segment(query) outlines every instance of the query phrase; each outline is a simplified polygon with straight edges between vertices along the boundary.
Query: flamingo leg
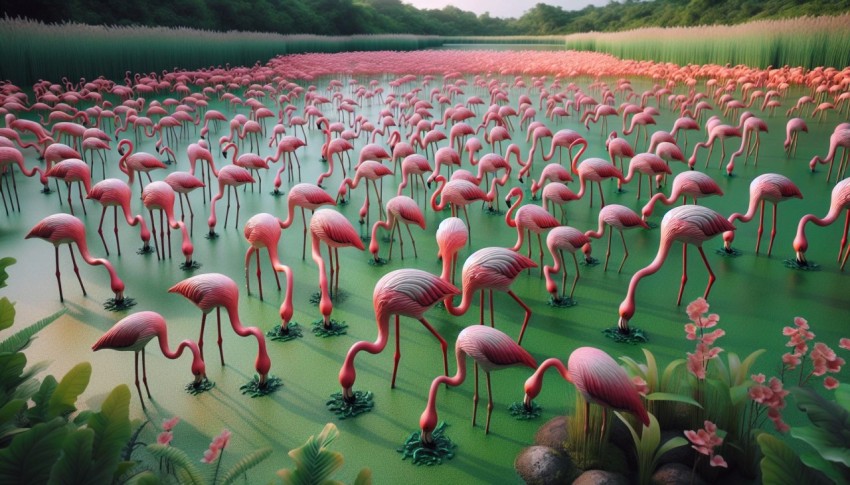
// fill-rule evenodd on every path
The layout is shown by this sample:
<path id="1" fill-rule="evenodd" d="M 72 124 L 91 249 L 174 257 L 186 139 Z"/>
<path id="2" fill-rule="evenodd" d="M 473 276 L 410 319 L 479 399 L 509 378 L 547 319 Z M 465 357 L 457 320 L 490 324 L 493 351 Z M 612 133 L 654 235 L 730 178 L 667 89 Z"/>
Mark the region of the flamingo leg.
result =
<path id="1" fill-rule="evenodd" d="M 271 253 L 269 253 L 270 257 L 270 263 L 272 264 L 273 272 L 274 275 L 276 280 L 276 283 L 278 291 L 282 290 L 281 289 L 279 277 L 278 272 L 274 267 L 274 262 L 271 261 Z M 258 261 L 258 272 L 259 270 L 259 250 L 257 255 Z"/>
<path id="2" fill-rule="evenodd" d="M 263 296 L 261 276 L 260 251 L 255 249 L 256 259 L 256 265 L 257 267 L 256 274 L 258 282 L 259 292 L 261 301 L 263 300 Z M 275 271 L 275 275 L 277 274 Z"/>
<path id="3" fill-rule="evenodd" d="M 306 216 L 305 211 L 303 207 L 301 207 L 303 228 L 302 255 L 302 260 L 305 260 L 306 248 L 307 231 L 306 220 Z"/>
<path id="4" fill-rule="evenodd" d="M 231 186 L 228 186 L 227 191 L 227 205 L 224 223 L 223 228 L 227 228 L 227 222 L 229 214 L 230 208 L 231 202 L 230 204 L 231 194 Z M 238 197 L 238 192 L 237 195 Z"/>
<path id="5" fill-rule="evenodd" d="M 491 328 L 492 326 L 494 329 L 494 312 L 493 293 L 493 289 L 489 290 L 488 291 L 490 315 Z"/>
<path id="6" fill-rule="evenodd" d="M 848 236 L 848 231 L 850 228 L 850 209 L 846 213 L 844 229 L 842 234 L 843 234 L 840 244 L 838 255 L 839 261 L 844 250 L 845 246 L 847 246 Z"/>
<path id="7" fill-rule="evenodd" d="M 577 282 L 578 281 L 580 277 L 580 273 L 578 264 L 577 259 L 575 253 L 572 253 L 572 254 L 574 261 L 576 273 L 571 290 L 569 299 L 572 299 Z M 566 277 L 566 270 L 564 273 Z"/>
<path id="8" fill-rule="evenodd" d="M 466 220 L 468 228 L 468 244 L 471 245 L 471 238 L 472 240 L 471 233 L 471 226 L 468 215 L 466 207 L 466 205 L 463 205 L 464 216 Z"/>
<path id="9" fill-rule="evenodd" d="M 841 271 L 843 271 L 849 256 L 850 256 L 850 246 L 848 246 L 845 251 L 843 257 L 841 261 L 841 265 L 840 267 Z"/>
<path id="10" fill-rule="evenodd" d="M 601 207 L 604 208 L 605 206 L 605 201 L 603 191 L 601 184 L 601 181 L 600 181 L 596 183 L 599 187 L 599 191 L 601 202 Z M 592 203 L 592 199 L 591 197 L 591 201 Z"/>
<path id="11" fill-rule="evenodd" d="M 680 287 L 677 300 L 677 306 L 679 306 L 681 302 L 684 287 L 687 281 L 687 244 L 683 242 L 682 260 L 683 270 L 682 274 Z"/>
<path id="12" fill-rule="evenodd" d="M 152 399 L 151 393 L 150 393 L 147 380 L 146 373 L 146 353 L 143 347 L 141 351 L 142 359 L 142 368 L 143 376 L 142 380 L 147 393 L 149 399 Z"/>
<path id="13" fill-rule="evenodd" d="M 623 243 L 624 251 L 624 255 L 620 265 L 618 269 L 619 274 L 625 262 L 629 255 L 629 253 L 627 247 L 622 230 L 620 230 L 621 239 Z"/>
<path id="14" fill-rule="evenodd" d="M 84 296 L 88 294 L 87 293 L 83 284 L 76 261 L 73 250 L 72 246 L 69 244 L 68 246 L 72 261 L 74 271 L 79 282 Z"/>
<path id="15" fill-rule="evenodd" d="M 776 234 L 777 204 L 773 204 L 772 219 L 772 225 L 769 245 L 768 250 L 768 257 L 770 257 L 774 240 Z"/>
<path id="16" fill-rule="evenodd" d="M 245 273 L 246 289 L 248 296 L 251 292 L 250 287 L 249 275 L 248 277 L 249 271 L 251 254 L 253 253 L 255 249 L 253 246 L 249 246 L 248 250 L 246 252 L 244 260 Z M 259 275 L 258 278 L 259 281 Z"/>
<path id="17" fill-rule="evenodd" d="M 478 387 L 479 379 L 479 367 L 476 361 L 474 364 L 474 385 L 473 402 L 472 425 L 474 427 L 476 422 L 478 401 L 479 401 Z"/>
<path id="18" fill-rule="evenodd" d="M 484 323 L 484 306 L 485 302 L 484 297 L 485 299 L 484 289 L 480 290 L 480 298 L 479 303 L 480 301 L 479 307 L 480 305 L 479 320 L 479 325 L 483 325 Z"/>
<path id="19" fill-rule="evenodd" d="M 531 237 L 531 233 L 530 229 L 526 229 L 526 237 L 528 241 L 527 257 L 531 260 L 532 246 Z M 531 268 L 527 268 L 527 274 L 531 274 Z M 520 231 L 522 230 L 518 228 L 519 232 Z"/>
<path id="20" fill-rule="evenodd" d="M 490 421 L 493 408 L 492 390 L 491 385 L 491 379 L 490 372 L 485 372 L 485 375 L 487 383 L 488 398 L 487 415 L 485 427 L 485 434 L 489 434 Z"/>
<path id="21" fill-rule="evenodd" d="M 220 353 L 220 357 L 221 365 L 224 366 L 225 364 L 223 354 L 223 342 L 221 330 L 221 314 L 220 316 L 221 307 L 217 307 L 216 310 L 217 323 L 218 335 L 218 341 L 217 341 Z"/>
<path id="22" fill-rule="evenodd" d="M 107 256 L 109 256 L 109 252 L 103 234 L 102 228 L 107 208 L 105 205 L 102 210 L 102 214 L 100 220 L 98 228 L 98 233 L 100 237 L 104 247 Z M 117 223 L 114 230 L 117 232 Z M 116 213 L 117 214 L 117 207 L 115 207 Z"/>
<path id="23" fill-rule="evenodd" d="M 525 310 L 525 315 L 517 343 L 520 345 L 532 312 L 530 308 L 511 290 L 508 290 L 508 294 Z"/>
<path id="24" fill-rule="evenodd" d="M 146 407 L 142 395 L 140 385 L 138 368 L 139 358 L 139 351 L 134 352 L 135 368 L 135 385 L 137 389 L 139 395 L 143 410 L 147 408 Z"/>
<path id="25" fill-rule="evenodd" d="M 190 213 L 190 237 L 193 233 L 193 227 L 194 215 L 190 199 L 188 198 L 188 194 L 180 194 L 187 199 L 186 200 Z M 182 197 L 181 198 L 181 212 L 182 210 Z"/>
<path id="26" fill-rule="evenodd" d="M 234 193 L 236 201 L 237 207 L 235 219 L 234 228 L 238 228 L 239 213 L 241 208 L 240 199 L 239 201 L 238 191 L 234 191 Z"/>
<path id="27" fill-rule="evenodd" d="M 398 365 L 401 357 L 400 348 L 399 323 L 399 315 L 395 314 L 395 339 L 396 347 L 394 355 L 393 371 L 392 375 L 391 384 L 391 388 L 395 388 L 395 384 L 397 372 Z"/>
<path id="28" fill-rule="evenodd" d="M 705 255 L 703 248 L 700 245 L 698 248 L 701 256 L 706 267 L 709 273 L 709 278 L 707 286 L 705 291 L 704 298 L 707 299 L 711 288 L 713 284 L 716 279 L 715 275 L 712 270 Z"/>
<path id="29" fill-rule="evenodd" d="M 764 229 L 764 218 L 765 200 L 761 200 L 760 203 L 759 226 L 757 230 L 756 254 L 758 255 L 762 236 Z M 771 239 L 771 245 L 772 243 L 772 237 Z"/>
<path id="30" fill-rule="evenodd" d="M 565 267 L 564 267 L 562 272 L 561 293 L 558 297 L 563 299 L 565 295 L 565 289 L 566 285 L 567 273 Z M 558 248 L 558 255 L 562 265 L 563 265 L 563 250 Z"/>
<path id="31" fill-rule="evenodd" d="M 418 258 L 418 253 L 416 247 L 415 240 L 412 235 L 412 234 L 409 223 L 406 226 L 408 232 L 411 239 L 411 242 L 413 246 L 415 258 Z M 400 234 L 400 229 L 399 232 Z"/>
<path id="32" fill-rule="evenodd" d="M 606 257 L 604 266 L 603 271 L 607 271 L 607 268 L 611 252 L 611 243 L 612 239 L 613 229 L 612 229 L 608 231 L 608 237 L 606 253 Z M 622 263 L 621 266 L 622 268 Z M 619 274 L 619 269 L 618 272 Z"/>
<path id="33" fill-rule="evenodd" d="M 418 320 L 439 340 L 440 344 L 443 355 L 444 367 L 444 375 L 448 375 L 447 353 L 448 345 L 446 341 L 433 327 L 424 317 L 423 317 Z"/>
<path id="34" fill-rule="evenodd" d="M 83 208 L 84 214 L 85 215 L 87 215 L 87 211 L 85 205 L 83 197 L 83 187 L 81 182 L 79 182 L 78 185 L 78 193 L 82 208 Z M 14 176 L 13 174 L 13 178 L 14 180 Z M 70 195 L 70 190 L 69 193 Z"/>
<path id="35" fill-rule="evenodd" d="M 55 247 L 55 276 L 57 280 L 59 290 L 60 298 L 60 302 L 64 301 L 61 282 L 60 276 L 59 263 L 59 247 L 57 244 Z"/>
<path id="36" fill-rule="evenodd" d="M 397 220 L 393 219 L 389 232 L 390 243 L 388 257 L 391 261 L 392 256 L 392 252 L 394 243 L 394 233 L 396 231 L 398 224 Z M 400 227 L 398 232 L 400 241 L 401 246 L 401 238 Z M 402 251 L 402 260 L 403 258 L 403 249 Z"/>

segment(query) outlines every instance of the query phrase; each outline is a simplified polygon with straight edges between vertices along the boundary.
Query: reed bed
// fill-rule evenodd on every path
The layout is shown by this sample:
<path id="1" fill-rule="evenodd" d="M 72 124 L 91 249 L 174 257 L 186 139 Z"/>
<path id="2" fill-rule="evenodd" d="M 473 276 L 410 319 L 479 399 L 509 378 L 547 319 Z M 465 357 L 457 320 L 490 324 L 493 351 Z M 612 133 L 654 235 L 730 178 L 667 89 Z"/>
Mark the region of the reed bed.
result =
<path id="1" fill-rule="evenodd" d="M 309 35 L 287 35 L 247 32 L 217 32 L 186 28 L 145 27 L 137 26 L 95 26 L 73 23 L 51 25 L 36 21 L 8 17 L 0 20 L 0 37 L 3 41 L 4 55 L 0 67 L 0 78 L 22 85 L 31 85 L 39 79 L 59 80 L 64 77 L 73 80 L 81 78 L 92 79 L 102 76 L 111 79 L 122 79 L 127 69 L 137 72 L 157 72 L 178 68 L 193 69 L 218 65 L 252 65 L 258 62 L 263 63 L 276 55 L 311 52 L 367 51 L 382 50 L 414 50 L 437 46 L 442 43 L 438 37 L 406 35 L 363 35 L 344 37 L 333 37 Z"/>
<path id="2" fill-rule="evenodd" d="M 620 58 L 684 64 L 730 64 L 764 68 L 770 66 L 800 66 L 808 68 L 823 66 L 842 68 L 850 64 L 850 13 L 837 16 L 803 17 L 779 20 L 762 20 L 731 26 L 714 26 L 659 28 L 646 28 L 613 33 L 587 33 L 568 35 L 565 40 L 567 48 L 579 50 L 589 50 L 608 53 Z"/>
<path id="3" fill-rule="evenodd" d="M 564 36 L 560 35 L 554 35 L 550 36 L 450 36 L 440 37 L 442 44 L 517 44 L 524 45 L 528 44 L 533 45 L 556 45 L 562 47 L 564 46 Z"/>

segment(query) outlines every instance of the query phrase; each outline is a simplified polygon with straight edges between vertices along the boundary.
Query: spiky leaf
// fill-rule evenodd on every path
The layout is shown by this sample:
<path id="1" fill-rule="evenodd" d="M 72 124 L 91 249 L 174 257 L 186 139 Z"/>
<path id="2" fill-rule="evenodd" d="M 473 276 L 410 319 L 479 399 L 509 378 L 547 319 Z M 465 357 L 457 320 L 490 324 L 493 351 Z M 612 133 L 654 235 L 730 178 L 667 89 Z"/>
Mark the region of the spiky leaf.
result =
<path id="1" fill-rule="evenodd" d="M 193 460 L 182 450 L 178 448 L 170 446 L 158 444 L 151 444 L 147 446 L 148 451 L 155 457 L 163 460 L 164 464 L 170 465 L 175 471 L 179 483 L 183 484 L 200 485 L 204 485 L 204 480 L 200 471 Z"/>
<path id="2" fill-rule="evenodd" d="M 246 472 L 260 463 L 270 456 L 272 452 L 272 448 L 263 448 L 250 453 L 244 456 L 223 475 L 220 482 L 224 485 L 228 485 L 243 476 Z"/>
<path id="3" fill-rule="evenodd" d="M 7 352 L 18 352 L 26 348 L 30 343 L 33 336 L 38 332 L 54 321 L 67 311 L 63 309 L 17 332 L 1 342 L 0 343 L 0 353 Z"/>
<path id="4" fill-rule="evenodd" d="M 647 370 L 646 375 L 646 381 L 649 389 L 658 389 L 658 372 L 657 363 L 655 358 L 651 351 L 645 348 L 644 347 L 643 352 L 645 355 L 647 364 L 646 365 Z"/>
<path id="5" fill-rule="evenodd" d="M 804 483 L 808 485 L 825 485 L 831 482 L 822 474 L 804 465 L 793 449 L 777 438 L 767 433 L 762 433 L 756 438 L 764 456 L 760 463 L 763 484 L 768 483 L 778 485 L 796 485 Z"/>
<path id="6" fill-rule="evenodd" d="M 736 371 L 737 375 L 732 376 L 735 380 L 734 385 L 740 385 L 747 381 L 749 377 L 751 367 L 757 358 L 766 352 L 766 349 L 758 349 L 745 358 Z"/>
<path id="7" fill-rule="evenodd" d="M 354 485 L 372 485 L 372 471 L 368 468 L 363 468 L 358 474 L 354 482 Z"/>
<path id="8" fill-rule="evenodd" d="M 16 313 L 14 305 L 8 298 L 4 297 L 0 299 L 0 330 L 5 330 L 13 325 Z"/>
<path id="9" fill-rule="evenodd" d="M 340 453 L 328 450 L 327 446 L 335 440 L 339 433 L 334 423 L 328 423 L 318 436 L 310 436 L 304 445 L 289 452 L 289 456 L 294 460 L 296 466 L 294 470 L 283 469 L 277 472 L 285 484 L 300 485 L 306 485 L 322 483 L 343 465 L 343 458 Z"/>
<path id="10" fill-rule="evenodd" d="M 122 384 L 113 389 L 102 405 L 100 411 L 91 415 L 87 423 L 88 427 L 96 433 L 92 455 L 95 469 L 107 472 L 110 480 L 114 471 L 121 458 L 121 452 L 131 433 L 129 413 L 130 392 L 128 386 Z"/>
<path id="11" fill-rule="evenodd" d="M 150 421 L 146 419 L 141 425 L 137 426 L 136 430 L 132 434 L 130 438 L 125 445 L 122 450 L 121 456 L 122 460 L 127 461 L 131 460 L 132 453 L 137 446 L 143 446 L 138 440 L 139 436 L 145 427 Z"/>
<path id="12" fill-rule="evenodd" d="M 0 258 L 0 288 L 6 287 L 6 281 L 9 276 L 6 270 L 6 268 L 10 266 L 16 262 L 16 259 L 11 257 Z"/>
<path id="13" fill-rule="evenodd" d="M 83 393 L 89 384 L 92 371 L 91 363 L 87 362 L 81 362 L 68 371 L 59 383 L 55 390 L 51 395 L 48 410 L 50 415 L 57 416 L 64 415 L 72 412 L 77 409 L 75 405 L 78 397 Z"/>
<path id="14" fill-rule="evenodd" d="M 62 453 L 51 469 L 49 484 L 54 485 L 64 484 L 95 483 L 92 475 L 92 451 L 95 434 L 93 430 L 85 428 L 72 431 L 66 438 L 62 448 Z"/>
<path id="15" fill-rule="evenodd" d="M 54 376 L 48 374 L 42 382 L 37 392 L 32 395 L 33 406 L 27 410 L 27 418 L 32 422 L 43 422 L 48 420 L 48 404 L 52 395 L 58 384 Z"/>
<path id="16" fill-rule="evenodd" d="M 691 397 L 685 395 L 673 393 L 659 392 L 655 392 L 649 394 L 645 396 L 645 399 L 649 401 L 670 401 L 683 403 L 693 405 L 702 409 L 702 405 Z"/>
<path id="17" fill-rule="evenodd" d="M 13 393 L 16 387 L 23 381 L 22 376 L 27 361 L 26 356 L 22 353 L 13 353 L 9 354 L 0 354 L 0 391 L 5 391 L 5 395 Z M 7 397 L 3 396 L 4 400 Z"/>
<path id="18" fill-rule="evenodd" d="M 68 431 L 64 420 L 59 417 L 49 422 L 38 424 L 32 428 L 15 436 L 9 447 L 0 451 L 0 483 L 29 484 L 42 484 L 47 482 L 50 472 L 50 467 L 44 465 L 54 463 L 60 454 L 63 442 Z"/>

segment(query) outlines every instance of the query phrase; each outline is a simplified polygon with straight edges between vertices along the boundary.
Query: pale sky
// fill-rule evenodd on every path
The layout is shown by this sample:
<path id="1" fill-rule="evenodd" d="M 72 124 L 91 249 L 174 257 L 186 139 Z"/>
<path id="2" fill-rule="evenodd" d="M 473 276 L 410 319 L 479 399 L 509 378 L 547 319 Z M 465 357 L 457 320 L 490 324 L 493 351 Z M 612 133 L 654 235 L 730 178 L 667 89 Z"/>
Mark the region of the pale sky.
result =
<path id="1" fill-rule="evenodd" d="M 549 5 L 561 7 L 564 11 L 579 10 L 589 5 L 603 6 L 607 4 L 609 0 L 402 0 L 403 3 L 408 3 L 419 9 L 440 9 L 447 5 L 453 5 L 464 11 L 470 11 L 478 15 L 488 11 L 491 17 L 512 18 L 519 18 L 538 3 L 544 3 Z"/>

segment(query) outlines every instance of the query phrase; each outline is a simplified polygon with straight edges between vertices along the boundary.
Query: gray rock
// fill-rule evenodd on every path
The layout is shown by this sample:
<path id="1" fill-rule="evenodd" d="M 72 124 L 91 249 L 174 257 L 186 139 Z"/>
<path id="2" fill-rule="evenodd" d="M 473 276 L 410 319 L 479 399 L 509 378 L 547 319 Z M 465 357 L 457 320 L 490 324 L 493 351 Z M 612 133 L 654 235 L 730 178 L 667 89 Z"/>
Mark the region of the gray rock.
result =
<path id="1" fill-rule="evenodd" d="M 688 442 L 683 446 L 677 447 L 670 450 L 659 457 L 658 466 L 669 463 L 679 463 L 689 467 L 693 466 L 694 459 L 696 454 Z M 669 440 L 676 437 L 684 437 L 683 431 L 676 431 L 670 430 L 668 431 L 662 431 L 660 443 L 663 444 Z"/>
<path id="2" fill-rule="evenodd" d="M 692 468 L 679 463 L 669 463 L 658 468 L 652 477 L 652 482 L 658 485 L 708 485 L 701 477 L 697 476 L 692 478 Z"/>
<path id="3" fill-rule="evenodd" d="M 516 470 L 520 477 L 529 485 L 554 485 L 568 483 L 577 473 L 571 459 L 566 455 L 546 446 L 533 446 L 523 449 L 517 457 L 514 464 Z"/>
<path id="4" fill-rule="evenodd" d="M 535 435 L 534 443 L 538 445 L 551 447 L 556 450 L 563 450 L 568 436 L 567 426 L 568 422 L 567 416 L 558 416 L 551 419 L 541 426 Z"/>
<path id="5" fill-rule="evenodd" d="M 618 473 L 611 472 L 600 470 L 588 470 L 580 475 L 573 483 L 572 485 L 629 485 L 630 483 L 627 477 Z"/>

